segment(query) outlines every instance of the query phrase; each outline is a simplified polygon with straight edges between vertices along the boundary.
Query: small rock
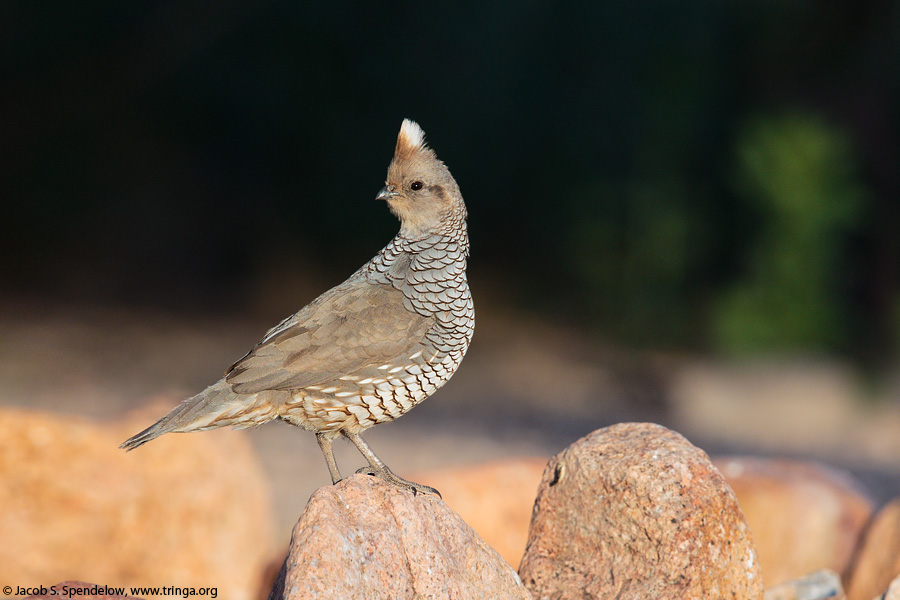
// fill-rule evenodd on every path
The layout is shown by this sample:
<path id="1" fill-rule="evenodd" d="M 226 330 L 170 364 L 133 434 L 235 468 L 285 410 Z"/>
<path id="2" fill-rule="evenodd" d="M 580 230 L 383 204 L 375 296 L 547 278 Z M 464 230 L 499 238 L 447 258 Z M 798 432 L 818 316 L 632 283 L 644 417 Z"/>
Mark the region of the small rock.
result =
<path id="1" fill-rule="evenodd" d="M 740 457 L 732 457 L 713 460 L 736 495 L 753 537 L 758 554 L 764 583 L 770 588 L 821 569 L 829 569 L 843 575 L 847 570 L 863 529 L 873 513 L 873 505 L 849 473 L 807 462 Z"/>
<path id="2" fill-rule="evenodd" d="M 801 578 L 785 582 L 766 590 L 764 600 L 846 600 L 841 583 L 840 576 L 833 571 L 824 569 Z"/>
<path id="3" fill-rule="evenodd" d="M 48 587 L 43 587 L 37 595 L 28 596 L 26 600 L 58 600 L 61 598 L 102 598 L 105 600 L 144 600 L 143 598 L 115 593 L 122 590 L 113 590 L 108 586 L 104 586 L 76 581 L 67 581 Z"/>
<path id="4" fill-rule="evenodd" d="M 526 458 L 525 457 L 431 471 L 419 478 L 413 473 L 412 480 L 425 480 L 440 491 L 445 502 L 511 565 L 517 566 L 525 550 L 534 499 L 548 458 Z"/>
<path id="5" fill-rule="evenodd" d="M 900 573 L 900 498 L 896 498 L 879 510 L 869 526 L 857 554 L 847 588 L 848 600 L 870 600 L 884 593 L 891 583 Z"/>
<path id="6" fill-rule="evenodd" d="M 893 581 L 884 595 L 882 600 L 900 600 L 900 575 L 893 580 Z"/>
<path id="7" fill-rule="evenodd" d="M 315 492 L 293 531 L 290 551 L 270 595 L 269 600 L 390 598 L 394 600 L 429 598 L 436 600 L 447 598 L 531 599 L 515 571 L 439 498 L 413 494 L 371 476 L 355 475 L 334 486 L 325 486 Z"/>
<path id="8" fill-rule="evenodd" d="M 155 406 L 120 422 L 102 424 L 71 416 L 0 407 L 0 507 L 0 582 L 51 582 L 77 578 L 100 582 L 107 586 L 217 586 L 218 596 L 236 600 L 251 600 L 260 594 L 262 569 L 273 552 L 267 480 L 246 437 L 239 432 L 225 431 L 169 435 L 128 454 L 117 447 L 121 442 L 166 412 L 166 406 Z"/>
<path id="9" fill-rule="evenodd" d="M 704 453 L 678 434 L 655 424 L 626 423 L 595 431 L 552 459 L 545 470 L 535 505 L 526 555 L 518 572 L 535 598 L 569 599 L 616 598 L 620 600 L 694 598 L 762 598 L 763 591 L 758 562 L 745 521 L 732 490 Z"/>

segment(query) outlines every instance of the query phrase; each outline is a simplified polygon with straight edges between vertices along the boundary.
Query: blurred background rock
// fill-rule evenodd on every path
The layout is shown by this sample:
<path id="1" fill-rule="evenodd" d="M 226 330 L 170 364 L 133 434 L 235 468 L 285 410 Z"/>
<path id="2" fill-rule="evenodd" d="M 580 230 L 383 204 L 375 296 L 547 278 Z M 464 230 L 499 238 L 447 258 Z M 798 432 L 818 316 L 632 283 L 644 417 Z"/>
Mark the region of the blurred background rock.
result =
<path id="1" fill-rule="evenodd" d="M 381 185 L 401 118 L 417 119 L 460 183 L 469 208 L 472 245 L 470 276 L 478 313 L 477 333 L 467 361 L 443 391 L 395 424 L 372 431 L 372 446 L 400 474 L 520 456 L 549 456 L 595 428 L 626 420 L 649 420 L 671 426 L 708 451 L 810 457 L 850 469 L 881 502 L 900 493 L 900 292 L 900 1 L 594 2 L 324 3 L 230 1 L 183 3 L 2 3 L 0 11 L 0 404 L 106 419 L 161 394 L 174 403 L 216 379 L 272 325 L 351 273 L 394 235 L 398 223 L 374 197 Z M 329 481 L 312 436 L 276 423 L 249 433 L 272 483 L 278 535 L 285 539 L 312 490 Z M 359 458 L 347 447 L 338 456 L 346 473 Z"/>

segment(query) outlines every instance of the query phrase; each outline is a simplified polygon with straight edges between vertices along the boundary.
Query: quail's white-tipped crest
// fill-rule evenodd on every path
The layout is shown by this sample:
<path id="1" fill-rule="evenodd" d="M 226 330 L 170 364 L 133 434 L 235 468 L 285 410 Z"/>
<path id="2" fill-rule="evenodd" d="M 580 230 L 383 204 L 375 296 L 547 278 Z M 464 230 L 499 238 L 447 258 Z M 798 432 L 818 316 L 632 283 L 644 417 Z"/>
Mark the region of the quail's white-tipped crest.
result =
<path id="1" fill-rule="evenodd" d="M 398 136 L 395 154 L 400 157 L 407 157 L 421 151 L 426 148 L 424 132 L 416 122 L 409 119 L 404 119 Z"/>

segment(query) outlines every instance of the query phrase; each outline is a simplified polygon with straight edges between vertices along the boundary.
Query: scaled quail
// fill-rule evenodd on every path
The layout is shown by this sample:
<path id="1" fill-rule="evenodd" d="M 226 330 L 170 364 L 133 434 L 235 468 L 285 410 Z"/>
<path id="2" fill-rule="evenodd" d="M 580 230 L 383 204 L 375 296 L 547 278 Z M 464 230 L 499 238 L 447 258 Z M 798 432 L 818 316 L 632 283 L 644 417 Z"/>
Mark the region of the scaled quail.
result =
<path id="1" fill-rule="evenodd" d="M 266 333 L 261 342 L 227 371 L 223 379 L 182 403 L 155 424 L 121 444 L 128 451 L 168 432 L 191 432 L 227 426 L 244 429 L 277 419 L 315 432 L 334 484 L 342 479 L 332 451 L 332 440 L 342 435 L 351 440 L 371 466 L 361 470 L 414 492 L 439 494 L 433 488 L 399 478 L 375 454 L 360 436 L 364 430 L 402 415 L 446 383 L 461 363 L 474 332 L 474 309 L 465 271 L 469 249 L 466 221 L 467 211 L 457 184 L 447 168 L 426 145 L 422 129 L 412 120 L 403 120 L 384 188 L 377 195 L 401 221 L 400 231 L 383 250 L 341 284 L 329 290 Z"/>

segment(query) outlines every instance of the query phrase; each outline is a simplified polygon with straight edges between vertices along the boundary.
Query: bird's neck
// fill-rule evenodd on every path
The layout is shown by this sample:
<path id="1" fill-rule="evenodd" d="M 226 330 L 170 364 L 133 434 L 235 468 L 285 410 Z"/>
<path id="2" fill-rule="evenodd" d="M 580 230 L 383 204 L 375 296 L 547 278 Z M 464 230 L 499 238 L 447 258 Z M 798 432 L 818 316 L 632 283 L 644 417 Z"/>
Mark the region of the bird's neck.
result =
<path id="1" fill-rule="evenodd" d="M 405 236 L 403 230 L 366 265 L 358 272 L 371 282 L 388 283 L 404 279 L 412 262 L 416 263 L 416 270 L 421 271 L 432 269 L 445 269 L 448 264 L 457 264 L 453 271 L 464 274 L 469 250 L 468 236 L 465 221 L 436 229 L 426 234 L 414 237 Z"/>
<path id="2" fill-rule="evenodd" d="M 388 247 L 393 246 L 394 251 L 408 253 L 419 253 L 429 250 L 439 244 L 453 246 L 463 251 L 464 255 L 468 257 L 469 247 L 469 241 L 466 222 L 464 218 L 456 219 L 452 217 L 441 223 L 440 227 L 417 233 L 401 230 L 391 242 Z"/>

